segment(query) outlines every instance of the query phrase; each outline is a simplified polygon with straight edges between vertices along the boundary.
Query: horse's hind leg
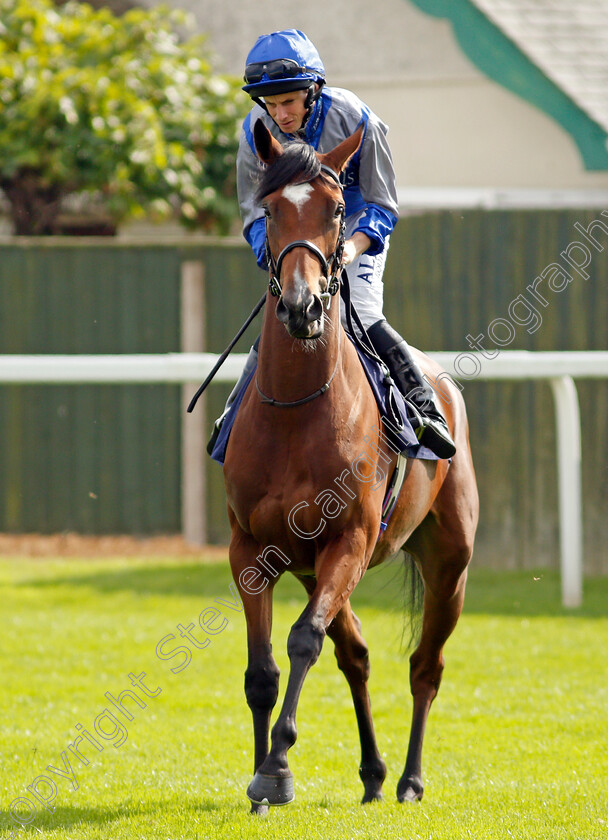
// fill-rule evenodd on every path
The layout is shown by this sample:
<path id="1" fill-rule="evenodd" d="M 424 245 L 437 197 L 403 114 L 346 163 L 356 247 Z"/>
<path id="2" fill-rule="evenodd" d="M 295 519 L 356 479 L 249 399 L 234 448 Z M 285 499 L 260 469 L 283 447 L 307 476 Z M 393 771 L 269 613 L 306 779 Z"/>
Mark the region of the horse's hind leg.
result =
<path id="1" fill-rule="evenodd" d="M 367 686 L 370 670 L 368 647 L 361 634 L 361 623 L 351 609 L 350 601 L 347 601 L 328 628 L 327 634 L 335 643 L 335 652 L 339 669 L 343 671 L 350 687 L 358 725 L 361 745 L 361 761 L 359 773 L 365 789 L 362 804 L 382 798 L 382 785 L 386 776 L 386 766 L 378 750 L 373 724 L 370 700 Z"/>
<path id="2" fill-rule="evenodd" d="M 405 768 L 397 787 L 397 796 L 400 802 L 420 800 L 423 796 L 422 765 L 422 748 L 426 722 L 431 705 L 438 692 L 444 666 L 443 647 L 455 627 L 462 610 L 464 598 L 468 564 L 473 546 L 464 541 L 458 547 L 445 541 L 435 520 L 429 517 L 422 527 L 424 535 L 416 552 L 425 587 L 423 621 L 420 641 L 410 660 L 410 681 L 413 698 L 413 711 L 411 731 Z M 408 542 L 408 551 L 413 547 Z"/>

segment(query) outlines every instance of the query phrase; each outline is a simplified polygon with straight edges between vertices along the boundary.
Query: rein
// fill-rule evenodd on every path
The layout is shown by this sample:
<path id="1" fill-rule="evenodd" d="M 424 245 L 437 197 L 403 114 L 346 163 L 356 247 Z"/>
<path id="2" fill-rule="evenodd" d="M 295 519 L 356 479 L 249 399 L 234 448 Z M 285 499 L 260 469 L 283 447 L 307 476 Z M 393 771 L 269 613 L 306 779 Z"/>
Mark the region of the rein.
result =
<path id="1" fill-rule="evenodd" d="M 323 274 L 327 281 L 327 289 L 320 296 L 329 310 L 330 300 L 338 291 L 340 286 L 340 276 L 342 272 L 342 259 L 346 235 L 345 210 L 344 205 L 341 212 L 340 227 L 335 249 L 328 259 L 315 244 L 308 240 L 295 240 L 284 247 L 276 260 L 270 249 L 268 234 L 268 223 L 266 219 L 266 237 L 265 246 L 266 258 L 269 269 L 269 293 L 275 297 L 280 297 L 282 293 L 280 278 L 282 264 L 286 255 L 296 248 L 304 248 L 310 251 L 320 262 Z M 334 369 L 327 382 L 311 394 L 298 400 L 286 402 L 280 401 L 267 396 L 260 389 L 256 375 L 255 385 L 262 403 L 277 407 L 296 407 L 310 402 L 325 393 L 329 388 L 336 374 L 340 358 L 340 344 L 341 340 L 340 329 L 338 324 L 338 353 Z M 342 190 L 339 178 L 336 172 L 326 165 L 321 164 L 321 171 L 333 179 Z"/>

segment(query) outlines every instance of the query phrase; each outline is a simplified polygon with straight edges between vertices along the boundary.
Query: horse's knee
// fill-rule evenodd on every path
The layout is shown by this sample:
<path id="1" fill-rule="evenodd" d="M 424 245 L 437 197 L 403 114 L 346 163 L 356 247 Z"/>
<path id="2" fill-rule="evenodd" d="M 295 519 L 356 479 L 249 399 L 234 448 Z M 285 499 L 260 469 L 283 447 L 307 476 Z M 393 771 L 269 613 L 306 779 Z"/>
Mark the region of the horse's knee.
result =
<path id="1" fill-rule="evenodd" d="M 313 665 L 317 660 L 320 654 L 325 636 L 325 630 L 309 621 L 298 621 L 291 629 L 288 639 L 288 653 L 290 660 L 295 659 L 302 659 Z"/>
<path id="2" fill-rule="evenodd" d="M 280 670 L 272 658 L 263 662 L 250 664 L 245 673 L 245 693 L 249 707 L 253 710 L 271 710 L 277 702 Z"/>

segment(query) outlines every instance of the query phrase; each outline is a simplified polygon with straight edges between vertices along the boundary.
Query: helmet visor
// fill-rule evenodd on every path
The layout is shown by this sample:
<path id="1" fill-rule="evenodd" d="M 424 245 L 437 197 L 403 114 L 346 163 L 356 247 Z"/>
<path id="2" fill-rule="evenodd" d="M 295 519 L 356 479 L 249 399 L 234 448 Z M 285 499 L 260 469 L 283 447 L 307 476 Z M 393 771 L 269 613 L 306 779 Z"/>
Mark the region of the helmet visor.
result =
<path id="1" fill-rule="evenodd" d="M 244 80 L 248 85 L 260 83 L 265 75 L 269 80 L 277 80 L 293 78 L 308 71 L 308 68 L 299 66 L 295 61 L 288 59 L 277 59 L 265 62 L 254 63 L 246 66 L 245 71 Z"/>

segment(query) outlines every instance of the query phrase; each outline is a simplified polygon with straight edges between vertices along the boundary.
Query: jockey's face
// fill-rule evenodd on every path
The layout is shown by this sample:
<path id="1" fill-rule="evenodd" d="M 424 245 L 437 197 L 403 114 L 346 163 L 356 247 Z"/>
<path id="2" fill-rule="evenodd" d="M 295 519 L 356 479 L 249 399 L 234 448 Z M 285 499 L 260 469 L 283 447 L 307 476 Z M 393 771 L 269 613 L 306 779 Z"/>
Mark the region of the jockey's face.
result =
<path id="1" fill-rule="evenodd" d="M 283 132 L 289 134 L 297 132 L 302 126 L 307 112 L 305 104 L 307 94 L 307 90 L 297 90 L 291 92 L 264 97 L 264 101 L 271 117 Z"/>

